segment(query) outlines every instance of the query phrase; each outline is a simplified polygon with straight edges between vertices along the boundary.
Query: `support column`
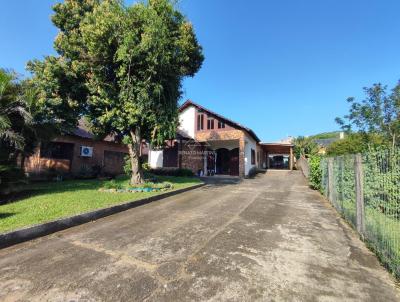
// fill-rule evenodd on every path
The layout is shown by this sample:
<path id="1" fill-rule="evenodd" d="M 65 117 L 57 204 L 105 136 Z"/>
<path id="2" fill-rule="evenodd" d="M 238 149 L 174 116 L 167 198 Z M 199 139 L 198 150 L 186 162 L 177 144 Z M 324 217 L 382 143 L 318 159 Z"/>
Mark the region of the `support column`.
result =
<path id="1" fill-rule="evenodd" d="M 242 136 L 239 140 L 239 176 L 243 178 L 245 177 L 245 143 L 244 136 Z"/>
<path id="2" fill-rule="evenodd" d="M 290 149 L 290 153 L 289 162 L 290 170 L 293 170 L 293 148 L 291 145 Z"/>

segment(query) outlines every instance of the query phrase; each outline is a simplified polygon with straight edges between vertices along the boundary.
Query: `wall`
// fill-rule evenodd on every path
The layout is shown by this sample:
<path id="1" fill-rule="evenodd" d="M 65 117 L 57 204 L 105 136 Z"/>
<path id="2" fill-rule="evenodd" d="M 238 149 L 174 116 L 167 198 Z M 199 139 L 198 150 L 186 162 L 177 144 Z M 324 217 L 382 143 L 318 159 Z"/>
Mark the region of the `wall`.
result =
<path id="1" fill-rule="evenodd" d="M 245 136 L 244 131 L 235 129 L 230 130 L 220 131 L 200 131 L 196 132 L 196 140 L 201 142 L 205 142 L 212 143 L 212 141 L 235 140 L 239 141 L 239 177 L 245 177 Z"/>
<path id="2" fill-rule="evenodd" d="M 163 166 L 163 150 L 151 150 L 149 151 L 148 160 L 149 164 L 151 168 L 162 168 Z"/>
<path id="3" fill-rule="evenodd" d="M 193 173 L 197 174 L 199 170 L 203 170 L 204 173 L 204 167 L 205 169 L 204 158 L 205 158 L 204 153 L 205 148 L 203 146 L 199 145 L 191 146 L 189 147 L 183 143 L 181 147 L 179 148 L 181 155 L 179 156 L 180 166 L 182 168 L 184 168 L 189 169 L 193 171 Z"/>
<path id="4" fill-rule="evenodd" d="M 53 169 L 57 171 L 74 174 L 74 175 L 79 174 L 84 166 L 90 169 L 94 166 L 104 166 L 104 151 L 122 152 L 127 154 L 129 149 L 124 145 L 106 141 L 100 141 L 72 136 L 61 136 L 52 141 L 57 142 L 74 143 L 72 161 L 60 159 L 42 158 L 40 156 L 40 148 L 36 149 L 34 154 L 26 159 L 24 165 L 25 171 L 26 173 L 37 174 L 48 172 L 49 169 Z M 80 157 L 80 146 L 86 146 L 93 147 L 93 157 Z M 118 174 L 123 172 L 123 165 L 120 167 L 115 167 L 111 170 L 117 174 Z"/>
<path id="5" fill-rule="evenodd" d="M 195 136 L 195 124 L 196 108 L 192 106 L 187 108 L 180 113 L 179 118 L 180 124 L 178 128 L 181 132 L 192 138 L 196 137 Z"/>
<path id="6" fill-rule="evenodd" d="M 250 135 L 245 134 L 245 160 L 244 158 L 245 164 L 245 176 L 248 176 L 250 169 L 257 166 L 257 161 L 255 161 L 255 164 L 251 164 L 251 149 L 255 150 L 253 151 L 256 152 L 257 152 L 257 142 L 249 136 Z M 258 156 L 256 155 L 255 155 L 256 157 Z"/>

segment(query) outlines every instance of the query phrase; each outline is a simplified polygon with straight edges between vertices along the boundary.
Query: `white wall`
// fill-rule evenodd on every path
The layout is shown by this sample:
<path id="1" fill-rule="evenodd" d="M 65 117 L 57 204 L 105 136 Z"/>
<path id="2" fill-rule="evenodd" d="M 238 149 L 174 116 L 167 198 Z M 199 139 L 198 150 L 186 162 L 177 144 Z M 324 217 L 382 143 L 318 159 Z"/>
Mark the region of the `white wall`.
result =
<path id="1" fill-rule="evenodd" d="M 188 136 L 192 138 L 196 137 L 195 136 L 195 125 L 196 109 L 194 106 L 190 106 L 184 110 L 179 114 L 179 121 L 180 123 L 178 129 Z"/>
<path id="2" fill-rule="evenodd" d="M 163 150 L 149 150 L 148 161 L 151 168 L 162 168 L 163 166 Z"/>
<path id="3" fill-rule="evenodd" d="M 253 149 L 257 154 L 257 144 L 255 140 L 248 135 L 246 133 L 245 138 L 245 176 L 248 176 L 248 174 L 250 170 L 252 167 L 256 167 L 257 163 L 256 158 L 255 159 L 255 163 L 253 166 L 251 163 L 251 149 Z"/>

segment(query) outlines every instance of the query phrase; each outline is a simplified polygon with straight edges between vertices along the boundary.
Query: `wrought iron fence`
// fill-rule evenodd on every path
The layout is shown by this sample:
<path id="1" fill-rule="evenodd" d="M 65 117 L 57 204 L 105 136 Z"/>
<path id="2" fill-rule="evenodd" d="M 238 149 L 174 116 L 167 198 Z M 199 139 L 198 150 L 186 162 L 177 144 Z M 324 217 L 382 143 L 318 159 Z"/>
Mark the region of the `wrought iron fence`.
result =
<path id="1" fill-rule="evenodd" d="M 326 158 L 321 161 L 322 177 L 322 190 L 327 198 L 337 210 L 359 233 L 366 242 L 375 252 L 386 267 L 400 279 L 400 149 L 372 151 L 364 154 L 349 155 L 332 158 Z"/>

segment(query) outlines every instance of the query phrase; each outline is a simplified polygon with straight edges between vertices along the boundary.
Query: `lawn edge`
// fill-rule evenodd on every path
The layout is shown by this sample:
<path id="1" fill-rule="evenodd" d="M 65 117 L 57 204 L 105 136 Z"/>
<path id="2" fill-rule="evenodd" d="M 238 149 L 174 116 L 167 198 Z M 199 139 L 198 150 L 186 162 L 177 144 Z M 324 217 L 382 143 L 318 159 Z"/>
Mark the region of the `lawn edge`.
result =
<path id="1" fill-rule="evenodd" d="M 20 243 L 44 236 L 92 221 L 118 213 L 130 209 L 140 206 L 185 192 L 199 188 L 205 185 L 205 183 L 201 183 L 195 185 L 180 189 L 175 190 L 144 198 L 119 204 L 109 207 L 98 209 L 93 211 L 87 212 L 64 218 L 59 219 L 44 223 L 0 234 L 0 249 L 2 249 Z"/>

